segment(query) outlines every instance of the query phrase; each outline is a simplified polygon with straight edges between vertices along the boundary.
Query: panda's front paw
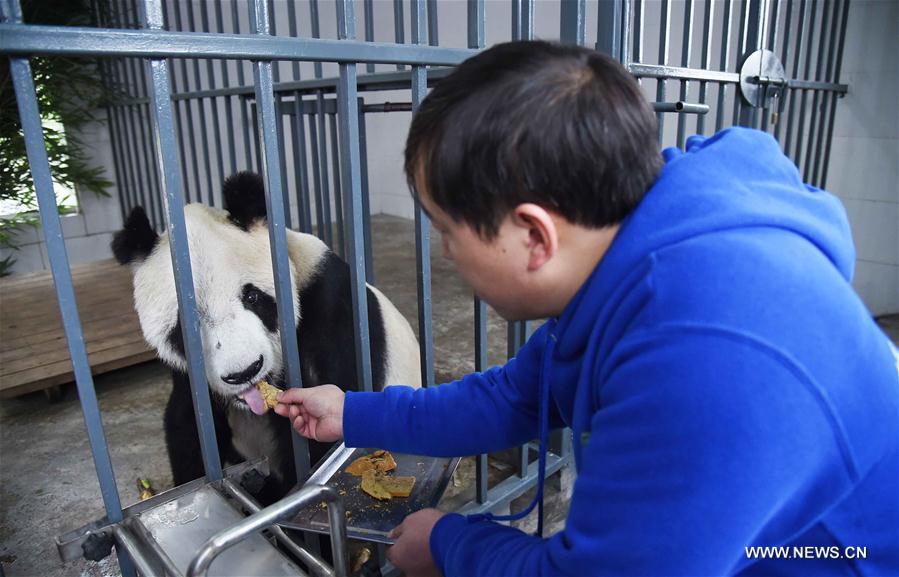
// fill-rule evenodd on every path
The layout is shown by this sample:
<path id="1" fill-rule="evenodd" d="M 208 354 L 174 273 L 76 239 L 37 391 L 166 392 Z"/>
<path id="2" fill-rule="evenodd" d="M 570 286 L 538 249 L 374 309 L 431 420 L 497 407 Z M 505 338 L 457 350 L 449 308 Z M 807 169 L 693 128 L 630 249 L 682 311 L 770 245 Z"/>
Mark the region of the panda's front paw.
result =
<path id="1" fill-rule="evenodd" d="M 243 488 L 254 497 L 258 499 L 266 484 L 266 477 L 264 476 L 255 469 L 251 469 L 243 473 L 240 483 Z"/>

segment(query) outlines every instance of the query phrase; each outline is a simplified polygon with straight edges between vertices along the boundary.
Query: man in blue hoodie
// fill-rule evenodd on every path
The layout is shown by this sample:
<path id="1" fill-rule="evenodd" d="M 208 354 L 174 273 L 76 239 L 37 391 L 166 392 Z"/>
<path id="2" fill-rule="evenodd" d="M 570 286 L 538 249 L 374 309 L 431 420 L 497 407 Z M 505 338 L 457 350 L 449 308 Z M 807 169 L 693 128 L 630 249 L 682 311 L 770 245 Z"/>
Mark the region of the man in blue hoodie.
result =
<path id="1" fill-rule="evenodd" d="M 489 516 L 465 517 L 429 509 L 411 515 L 398 527 L 388 557 L 408 575 L 899 575 L 899 380 L 895 352 L 851 287 L 854 250 L 844 212 L 837 198 L 803 183 L 795 167 L 768 134 L 738 127 L 688 141 L 686 149 L 657 152 L 655 120 L 635 81 L 614 61 L 590 50 L 538 42 L 501 44 L 469 59 L 435 87 L 415 114 L 406 148 L 406 170 L 414 195 L 441 234 L 445 253 L 478 295 L 509 320 L 549 318 L 508 364 L 427 390 L 394 386 L 381 393 L 344 393 L 333 386 L 288 390 L 276 409 L 308 438 L 436 456 L 468 455 L 513 447 L 539 436 L 543 463 L 547 431 L 566 426 L 573 428 L 577 475 L 565 530 L 545 540 L 497 523 Z"/>

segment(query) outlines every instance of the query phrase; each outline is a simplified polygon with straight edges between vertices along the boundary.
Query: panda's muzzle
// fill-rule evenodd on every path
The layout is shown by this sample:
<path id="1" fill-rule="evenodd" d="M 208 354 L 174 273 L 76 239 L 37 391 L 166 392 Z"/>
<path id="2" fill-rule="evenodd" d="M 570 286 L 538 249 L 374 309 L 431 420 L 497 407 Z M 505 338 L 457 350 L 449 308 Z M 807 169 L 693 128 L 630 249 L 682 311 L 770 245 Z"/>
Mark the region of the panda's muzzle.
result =
<path id="1" fill-rule="evenodd" d="M 249 383 L 258 375 L 263 366 L 264 359 L 261 354 L 256 361 L 242 371 L 229 374 L 221 377 L 222 381 L 229 384 L 238 385 Z"/>

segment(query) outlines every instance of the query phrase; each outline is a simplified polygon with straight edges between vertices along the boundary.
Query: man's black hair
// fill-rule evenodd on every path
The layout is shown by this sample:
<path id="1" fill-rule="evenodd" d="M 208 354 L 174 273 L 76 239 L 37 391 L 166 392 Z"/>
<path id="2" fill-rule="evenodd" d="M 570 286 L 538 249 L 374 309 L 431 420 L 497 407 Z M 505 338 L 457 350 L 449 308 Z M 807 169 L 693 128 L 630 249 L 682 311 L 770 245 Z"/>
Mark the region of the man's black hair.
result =
<path id="1" fill-rule="evenodd" d="M 587 48 L 536 41 L 501 43 L 468 59 L 435 86 L 414 115 L 405 150 L 405 170 L 411 190 L 416 197 L 416 171 L 422 171 L 428 197 L 455 221 L 467 223 L 488 240 L 494 238 L 504 217 L 520 203 L 531 202 L 557 212 L 571 222 L 596 229 L 620 222 L 635 208 L 655 180 L 662 165 L 656 138 L 658 124 L 635 79 L 615 60 Z"/>

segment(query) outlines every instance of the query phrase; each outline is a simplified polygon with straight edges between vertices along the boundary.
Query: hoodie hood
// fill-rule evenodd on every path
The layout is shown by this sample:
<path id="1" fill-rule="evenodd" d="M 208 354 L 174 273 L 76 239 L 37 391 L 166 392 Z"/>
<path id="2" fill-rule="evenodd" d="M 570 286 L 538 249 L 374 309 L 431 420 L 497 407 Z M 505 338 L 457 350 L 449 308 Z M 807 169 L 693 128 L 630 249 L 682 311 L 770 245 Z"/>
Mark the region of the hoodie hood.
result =
<path id="1" fill-rule="evenodd" d="M 621 281 L 653 252 L 696 236 L 737 228 L 774 229 L 805 238 L 824 255 L 847 281 L 851 281 L 855 257 L 849 226 L 843 206 L 835 196 L 805 184 L 793 162 L 783 154 L 778 143 L 768 133 L 736 126 L 710 137 L 694 136 L 687 139 L 686 151 L 670 148 L 662 151 L 666 163 L 657 180 L 633 213 L 624 221 L 610 248 L 588 280 L 562 314 L 556 332 L 560 339 L 557 353 L 570 358 L 583 350 L 596 322 L 597 302 L 616 300 L 614 291 L 621 286 Z M 586 300 L 586 307 L 578 306 Z"/>

